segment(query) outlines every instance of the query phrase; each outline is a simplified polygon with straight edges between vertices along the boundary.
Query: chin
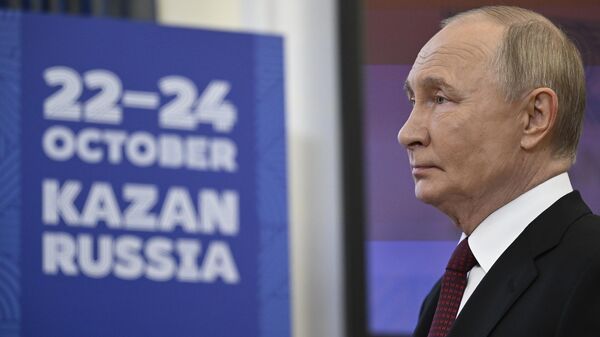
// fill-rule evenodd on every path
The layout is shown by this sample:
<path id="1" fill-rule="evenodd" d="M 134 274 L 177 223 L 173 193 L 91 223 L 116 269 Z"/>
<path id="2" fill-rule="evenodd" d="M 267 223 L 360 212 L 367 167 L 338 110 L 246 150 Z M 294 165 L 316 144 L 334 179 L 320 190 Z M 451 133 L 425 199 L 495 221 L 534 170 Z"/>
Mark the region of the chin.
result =
<path id="1" fill-rule="evenodd" d="M 432 188 L 421 182 L 417 182 L 415 185 L 415 194 L 416 198 L 425 203 L 430 205 L 435 206 L 440 203 L 440 197 L 441 193 L 438 189 Z"/>

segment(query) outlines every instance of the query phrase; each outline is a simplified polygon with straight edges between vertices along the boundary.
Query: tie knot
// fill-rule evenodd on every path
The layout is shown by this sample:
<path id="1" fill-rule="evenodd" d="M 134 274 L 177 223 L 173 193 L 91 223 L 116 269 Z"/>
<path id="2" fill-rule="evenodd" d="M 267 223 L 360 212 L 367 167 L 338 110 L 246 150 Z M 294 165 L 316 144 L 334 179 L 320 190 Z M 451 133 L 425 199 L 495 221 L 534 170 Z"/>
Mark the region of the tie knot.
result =
<path id="1" fill-rule="evenodd" d="M 466 273 L 474 267 L 478 263 L 474 256 L 469 246 L 468 237 L 461 241 L 454 251 L 446 268 L 447 270 L 451 270 L 463 273 Z"/>

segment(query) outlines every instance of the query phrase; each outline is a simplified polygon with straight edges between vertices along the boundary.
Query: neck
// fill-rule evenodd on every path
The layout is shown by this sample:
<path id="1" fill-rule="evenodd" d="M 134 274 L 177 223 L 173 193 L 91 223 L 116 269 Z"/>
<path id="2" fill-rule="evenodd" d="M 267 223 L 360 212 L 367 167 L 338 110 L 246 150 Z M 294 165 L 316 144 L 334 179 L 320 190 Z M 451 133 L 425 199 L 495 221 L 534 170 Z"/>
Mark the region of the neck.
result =
<path id="1" fill-rule="evenodd" d="M 501 180 L 496 186 L 490 186 L 480 194 L 468 200 L 465 200 L 455 207 L 451 209 L 442 209 L 466 235 L 470 235 L 484 219 L 497 210 L 536 186 L 557 175 L 567 171 L 570 166 L 570 161 L 563 159 L 559 160 L 554 160 L 544 165 L 526 165 L 520 166 L 518 171 Z"/>

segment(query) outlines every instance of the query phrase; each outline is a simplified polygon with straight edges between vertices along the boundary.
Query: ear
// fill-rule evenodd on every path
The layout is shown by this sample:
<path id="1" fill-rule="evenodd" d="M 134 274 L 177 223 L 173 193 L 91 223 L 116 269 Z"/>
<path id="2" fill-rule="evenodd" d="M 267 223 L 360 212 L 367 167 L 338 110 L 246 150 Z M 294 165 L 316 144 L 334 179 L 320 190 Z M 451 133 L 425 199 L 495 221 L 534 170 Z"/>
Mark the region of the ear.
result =
<path id="1" fill-rule="evenodd" d="M 545 142 L 549 142 L 550 138 L 550 134 L 554 127 L 557 115 L 558 107 L 558 98 L 554 90 L 547 88 L 537 88 L 530 93 L 527 97 L 527 102 L 524 115 L 525 121 L 525 126 L 523 130 L 523 135 L 521 141 L 521 147 L 526 150 L 532 150 Z"/>

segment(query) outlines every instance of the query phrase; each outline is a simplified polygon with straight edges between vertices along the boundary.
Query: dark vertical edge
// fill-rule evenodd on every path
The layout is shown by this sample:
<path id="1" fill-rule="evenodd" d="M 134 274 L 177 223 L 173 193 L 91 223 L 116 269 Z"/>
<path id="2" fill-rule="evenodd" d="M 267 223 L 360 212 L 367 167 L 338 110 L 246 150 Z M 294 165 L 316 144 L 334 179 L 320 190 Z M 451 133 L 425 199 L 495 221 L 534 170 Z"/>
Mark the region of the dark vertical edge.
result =
<path id="1" fill-rule="evenodd" d="M 341 144 L 342 150 L 342 193 L 344 268 L 344 308 L 346 337 L 367 337 L 366 283 L 365 262 L 365 206 L 363 192 L 363 161 L 364 163 L 362 128 L 363 99 L 362 86 L 362 0 L 338 0 L 338 24 L 339 52 L 340 110 Z"/>
<path id="2" fill-rule="evenodd" d="M 147 0 L 130 0 L 129 3 L 128 11 L 129 17 L 134 18 L 139 20 L 152 21 L 156 21 L 157 13 L 156 14 L 157 1 L 155 0 L 151 1 Z"/>

